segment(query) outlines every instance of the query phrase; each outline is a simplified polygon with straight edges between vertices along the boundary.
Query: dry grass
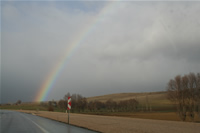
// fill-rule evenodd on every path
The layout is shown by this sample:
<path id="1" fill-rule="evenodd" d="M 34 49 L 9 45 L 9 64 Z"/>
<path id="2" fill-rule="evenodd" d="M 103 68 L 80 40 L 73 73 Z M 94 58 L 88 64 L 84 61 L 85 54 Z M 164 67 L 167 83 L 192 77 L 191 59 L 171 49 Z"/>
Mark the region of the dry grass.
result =
<path id="1" fill-rule="evenodd" d="M 198 123 L 184 122 L 168 121 L 160 120 L 155 120 L 139 119 L 137 118 L 162 119 L 177 119 L 177 118 L 176 114 L 172 113 L 137 113 L 131 116 L 135 118 L 131 118 L 122 117 L 110 116 L 101 116 L 93 115 L 73 114 L 71 112 L 70 117 L 70 124 L 82 127 L 101 132 L 110 133 L 120 133 L 124 132 L 129 133 L 142 133 L 146 132 L 157 133 L 188 133 L 198 133 L 200 130 L 200 124 Z M 67 124 L 68 116 L 66 113 L 51 112 L 41 111 L 38 112 L 34 111 L 20 111 L 22 112 L 31 113 L 40 116 L 52 119 L 59 121 L 66 122 Z"/>
<path id="2" fill-rule="evenodd" d="M 121 117 L 136 118 L 146 119 L 159 120 L 177 121 L 181 121 L 177 114 L 174 112 L 134 112 L 130 113 L 126 112 L 119 112 L 115 113 L 111 112 L 113 113 L 97 113 L 97 115 L 106 116 L 114 116 Z M 200 122 L 200 119 L 196 113 L 194 121 L 196 122 Z M 187 116 L 186 122 L 191 122 L 191 119 L 188 117 Z M 96 115 L 91 113 L 90 113 L 92 115 Z"/>
<path id="3" fill-rule="evenodd" d="M 167 92 L 151 92 L 147 93 L 122 93 L 99 96 L 86 98 L 88 102 L 97 100 L 98 101 L 102 102 L 106 102 L 107 100 L 112 99 L 112 100 L 117 102 L 125 100 L 134 99 L 136 99 L 139 103 L 139 109 L 140 111 L 144 111 L 148 108 L 149 109 L 151 108 L 152 111 L 165 111 L 169 112 L 177 110 L 175 108 L 175 104 L 170 101 L 167 97 Z"/>
<path id="4" fill-rule="evenodd" d="M 167 98 L 167 93 L 165 92 L 151 92 L 147 93 L 124 93 L 112 94 L 100 96 L 92 97 L 87 98 L 87 100 L 88 102 L 97 100 L 101 102 L 105 102 L 110 99 L 112 99 L 114 101 L 118 102 L 124 100 L 128 100 L 133 98 L 139 101 L 140 104 L 146 104 L 146 100 L 148 99 L 148 101 L 150 104 L 154 104 L 158 105 L 158 104 L 162 105 L 165 104 L 169 105 L 167 104 L 172 104 Z"/>

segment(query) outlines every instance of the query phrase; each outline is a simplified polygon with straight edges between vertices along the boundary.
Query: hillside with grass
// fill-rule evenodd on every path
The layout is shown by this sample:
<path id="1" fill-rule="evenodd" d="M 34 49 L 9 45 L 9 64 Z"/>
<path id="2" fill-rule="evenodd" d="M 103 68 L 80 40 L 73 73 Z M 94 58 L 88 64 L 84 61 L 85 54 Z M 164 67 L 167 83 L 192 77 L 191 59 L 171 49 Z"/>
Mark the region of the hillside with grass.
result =
<path id="1" fill-rule="evenodd" d="M 96 101 L 105 102 L 108 100 L 112 100 L 116 102 L 123 101 L 131 99 L 134 99 L 138 101 L 141 109 L 142 108 L 144 109 L 142 110 L 147 110 L 147 108 L 151 108 L 151 110 L 157 111 L 155 110 L 161 109 L 163 112 L 166 108 L 166 112 L 168 110 L 174 110 L 175 108 L 174 103 L 171 102 L 167 97 L 167 92 L 145 92 L 143 93 L 120 93 L 105 95 L 92 97 L 88 97 L 87 100 L 88 102 L 92 101 Z"/>

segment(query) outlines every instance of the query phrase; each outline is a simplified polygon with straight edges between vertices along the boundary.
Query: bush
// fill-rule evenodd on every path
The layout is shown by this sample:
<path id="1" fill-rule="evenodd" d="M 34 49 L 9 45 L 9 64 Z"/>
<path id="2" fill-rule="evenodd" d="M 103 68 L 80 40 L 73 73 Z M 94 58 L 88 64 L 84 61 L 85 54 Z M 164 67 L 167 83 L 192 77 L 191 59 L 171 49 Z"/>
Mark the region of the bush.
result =
<path id="1" fill-rule="evenodd" d="M 54 110 L 53 106 L 49 106 L 48 109 L 48 111 L 54 111 Z"/>

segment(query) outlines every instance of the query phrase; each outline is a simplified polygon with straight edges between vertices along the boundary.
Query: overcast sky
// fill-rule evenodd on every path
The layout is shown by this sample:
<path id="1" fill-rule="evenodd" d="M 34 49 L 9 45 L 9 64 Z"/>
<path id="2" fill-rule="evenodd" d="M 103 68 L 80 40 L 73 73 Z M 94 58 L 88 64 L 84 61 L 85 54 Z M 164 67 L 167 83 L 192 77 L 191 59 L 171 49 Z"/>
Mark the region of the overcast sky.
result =
<path id="1" fill-rule="evenodd" d="M 1 3 L 1 103 L 14 102 L 20 99 L 24 102 L 33 101 L 48 76 L 64 55 L 66 50 L 73 42 L 77 41 L 80 34 L 84 36 L 84 39 L 78 47 L 71 53 L 71 57 L 66 60 L 67 64 L 58 77 L 46 100 L 60 100 L 67 92 L 80 94 L 86 97 L 95 96 L 114 93 L 164 91 L 169 80 L 179 74 L 182 75 L 192 72 L 196 73 L 200 71 L 200 2 L 180 2 L 139 2 L 135 1 L 129 2 L 82 2 L 78 1 L 74 2 L 42 2 L 38 1 L 32 2 L 11 2 L 5 1 Z"/>

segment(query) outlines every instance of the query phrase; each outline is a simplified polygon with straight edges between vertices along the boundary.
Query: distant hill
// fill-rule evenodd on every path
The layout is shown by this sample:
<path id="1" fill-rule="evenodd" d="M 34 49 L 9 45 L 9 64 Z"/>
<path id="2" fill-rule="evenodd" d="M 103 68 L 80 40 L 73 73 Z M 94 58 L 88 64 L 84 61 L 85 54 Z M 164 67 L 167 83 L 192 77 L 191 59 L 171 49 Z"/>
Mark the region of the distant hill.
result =
<path id="1" fill-rule="evenodd" d="M 120 93 L 105 95 L 92 97 L 88 97 L 87 100 L 88 102 L 98 100 L 96 101 L 105 102 L 110 99 L 112 99 L 113 101 L 120 102 L 118 101 L 133 99 L 133 98 L 137 100 L 138 101 L 140 105 L 142 105 L 146 106 L 146 104 L 153 106 L 168 106 L 174 104 L 169 100 L 167 98 L 167 92 L 147 92 L 143 93 Z"/>

